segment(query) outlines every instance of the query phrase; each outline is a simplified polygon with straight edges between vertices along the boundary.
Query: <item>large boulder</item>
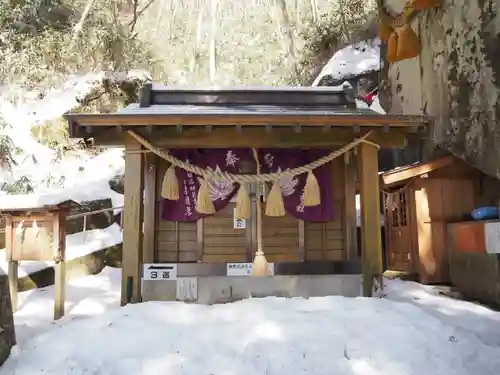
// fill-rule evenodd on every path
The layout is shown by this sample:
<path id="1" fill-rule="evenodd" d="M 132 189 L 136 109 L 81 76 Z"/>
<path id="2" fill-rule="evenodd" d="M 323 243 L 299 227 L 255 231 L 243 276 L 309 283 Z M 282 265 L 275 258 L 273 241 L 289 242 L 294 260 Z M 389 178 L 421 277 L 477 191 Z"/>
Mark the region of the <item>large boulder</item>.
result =
<path id="1" fill-rule="evenodd" d="M 104 229 L 111 225 L 115 221 L 113 212 L 112 210 L 85 216 L 87 217 L 81 216 L 68 220 L 66 229 L 68 234 L 72 234 L 82 232 L 84 227 L 84 222 L 86 219 L 86 230 L 99 229 Z M 83 202 L 81 207 L 74 209 L 71 214 L 76 215 L 82 213 L 102 210 L 104 209 L 112 209 L 112 203 L 111 199 L 103 199 L 86 202 Z"/>
<path id="2" fill-rule="evenodd" d="M 498 124 L 500 120 L 500 66 L 498 62 L 500 55 L 500 0 L 442 0 L 441 6 L 422 12 L 412 24 L 414 30 L 419 34 L 421 46 L 420 55 L 413 59 L 398 62 L 389 66 L 385 60 L 384 48 L 382 53 L 383 62 L 381 92 L 384 106 L 389 113 L 426 114 L 436 117 L 430 129 L 430 137 L 424 142 L 423 157 L 429 157 L 441 149 L 451 152 L 473 166 L 492 176 L 500 178 L 500 128 Z M 395 12 L 400 12 L 407 0 L 384 0 L 385 6 Z"/>

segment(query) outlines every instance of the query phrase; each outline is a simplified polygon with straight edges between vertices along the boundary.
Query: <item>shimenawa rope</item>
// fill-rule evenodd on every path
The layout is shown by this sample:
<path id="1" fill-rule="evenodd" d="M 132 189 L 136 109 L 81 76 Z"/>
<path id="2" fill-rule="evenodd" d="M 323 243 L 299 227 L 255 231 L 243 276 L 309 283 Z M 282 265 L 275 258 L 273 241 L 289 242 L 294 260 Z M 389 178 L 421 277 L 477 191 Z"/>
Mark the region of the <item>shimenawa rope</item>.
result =
<path id="1" fill-rule="evenodd" d="M 266 174 L 251 175 L 239 174 L 234 174 L 222 171 L 215 171 L 209 168 L 204 168 L 182 161 L 162 150 L 156 147 L 138 134 L 132 131 L 127 132 L 144 147 L 150 150 L 160 157 L 166 160 L 176 167 L 183 169 L 188 172 L 201 176 L 206 179 L 214 179 L 240 183 L 269 182 L 273 182 L 285 177 L 293 177 L 301 174 L 308 173 L 317 168 L 331 161 L 349 151 L 361 143 L 368 143 L 380 149 L 380 146 L 366 139 L 372 134 L 371 130 L 359 138 L 325 156 L 305 165 L 283 171 Z"/>

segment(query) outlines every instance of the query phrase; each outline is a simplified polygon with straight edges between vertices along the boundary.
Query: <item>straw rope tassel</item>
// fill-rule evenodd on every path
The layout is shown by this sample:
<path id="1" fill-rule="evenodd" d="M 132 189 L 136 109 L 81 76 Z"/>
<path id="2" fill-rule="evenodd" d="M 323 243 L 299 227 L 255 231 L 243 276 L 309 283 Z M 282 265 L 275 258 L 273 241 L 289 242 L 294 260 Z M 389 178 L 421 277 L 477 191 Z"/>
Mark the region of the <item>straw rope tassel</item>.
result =
<path id="1" fill-rule="evenodd" d="M 251 201 L 250 196 L 245 183 L 242 183 L 239 188 L 237 193 L 236 200 L 235 215 L 237 219 L 245 220 L 251 218 Z"/>
<path id="2" fill-rule="evenodd" d="M 312 170 L 307 174 L 306 183 L 304 189 L 304 206 L 309 207 L 316 206 L 321 204 L 321 197 L 319 184 L 317 178 Z"/>
<path id="3" fill-rule="evenodd" d="M 257 213 L 256 221 L 257 237 L 257 251 L 254 258 L 252 269 L 252 276 L 265 276 L 269 275 L 269 268 L 267 260 L 264 253 L 262 249 L 262 218 L 261 195 L 261 188 L 262 186 L 260 182 L 258 182 L 256 191 L 257 191 L 256 195 Z M 258 157 L 257 150 L 254 148 L 252 149 L 254 158 L 257 168 L 257 175 L 260 175 L 260 165 Z"/>
<path id="4" fill-rule="evenodd" d="M 201 181 L 197 196 L 196 209 L 200 214 L 210 215 L 216 213 L 215 209 L 209 190 L 209 178 L 202 178 Z"/>
<path id="5" fill-rule="evenodd" d="M 179 200 L 179 182 L 176 173 L 175 166 L 171 165 L 167 170 L 164 176 L 161 192 L 161 196 L 167 199 L 172 200 Z"/>
<path id="6" fill-rule="evenodd" d="M 282 217 L 286 215 L 284 204 L 283 195 L 279 179 L 273 182 L 273 184 L 269 194 L 268 194 L 266 202 L 266 206 L 265 215 L 272 217 Z"/>

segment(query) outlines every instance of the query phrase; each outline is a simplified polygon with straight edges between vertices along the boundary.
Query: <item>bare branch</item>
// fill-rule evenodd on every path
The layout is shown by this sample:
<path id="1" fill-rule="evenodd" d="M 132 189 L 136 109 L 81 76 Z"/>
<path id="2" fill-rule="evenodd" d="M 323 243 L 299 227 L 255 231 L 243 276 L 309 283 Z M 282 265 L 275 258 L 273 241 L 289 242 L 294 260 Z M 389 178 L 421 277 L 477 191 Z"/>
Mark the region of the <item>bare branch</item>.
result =
<path id="1" fill-rule="evenodd" d="M 83 29 L 83 26 L 88 15 L 95 1 L 96 0 L 87 0 L 84 10 L 78 23 L 74 26 L 73 31 L 73 40 L 76 40 L 80 35 Z"/>
<path id="2" fill-rule="evenodd" d="M 149 0 L 149 1 L 142 9 L 138 10 L 138 1 L 140 0 L 134 0 L 134 12 L 132 21 L 129 24 L 130 28 L 130 32 L 133 33 L 134 30 L 137 23 L 138 18 L 156 1 L 154 0 Z"/>

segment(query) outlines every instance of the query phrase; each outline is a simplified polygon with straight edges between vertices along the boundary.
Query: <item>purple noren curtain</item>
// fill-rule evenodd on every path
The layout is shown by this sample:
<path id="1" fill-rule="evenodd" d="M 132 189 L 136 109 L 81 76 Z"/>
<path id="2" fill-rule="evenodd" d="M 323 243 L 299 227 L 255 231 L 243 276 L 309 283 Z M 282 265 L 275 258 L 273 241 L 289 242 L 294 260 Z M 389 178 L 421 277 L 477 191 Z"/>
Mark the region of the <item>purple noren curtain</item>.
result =
<path id="1" fill-rule="evenodd" d="M 290 215 L 305 221 L 316 221 L 320 222 L 329 221 L 334 219 L 331 169 L 329 163 L 313 171 L 320 185 L 321 197 L 321 205 L 313 207 L 303 207 L 303 190 L 305 183 L 306 175 L 282 178 L 280 183 L 283 193 L 285 208 Z M 180 149 L 172 152 L 173 156 L 190 163 L 206 168 L 218 169 L 232 173 L 241 173 L 243 163 L 251 164 L 253 160 L 252 151 L 248 149 L 212 149 L 208 150 L 190 149 Z M 181 186 L 180 197 L 178 201 L 163 199 L 162 206 L 162 219 L 172 221 L 195 221 L 203 216 L 195 210 L 196 200 L 199 187 L 199 177 L 176 167 L 176 172 Z M 330 150 L 270 149 L 259 149 L 259 156 L 262 173 L 270 173 L 302 166 L 327 154 Z M 230 201 L 237 191 L 237 185 L 224 181 L 213 181 L 209 183 L 211 195 L 216 211 L 222 210 Z"/>

